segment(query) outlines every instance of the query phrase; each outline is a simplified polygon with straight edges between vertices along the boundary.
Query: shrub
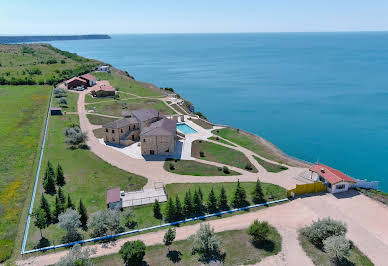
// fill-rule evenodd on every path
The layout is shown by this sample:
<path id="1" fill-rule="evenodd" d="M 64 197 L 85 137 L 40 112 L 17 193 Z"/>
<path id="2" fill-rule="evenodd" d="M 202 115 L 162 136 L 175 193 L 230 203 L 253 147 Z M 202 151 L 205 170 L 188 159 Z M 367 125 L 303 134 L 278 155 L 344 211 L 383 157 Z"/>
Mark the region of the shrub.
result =
<path id="1" fill-rule="evenodd" d="M 61 62 L 61 64 L 65 64 L 66 62 L 66 61 L 62 59 Z"/>
<path id="2" fill-rule="evenodd" d="M 332 220 L 331 218 L 324 218 L 312 223 L 313 224 L 302 229 L 302 234 L 306 236 L 311 243 L 320 248 L 323 244 L 324 240 L 332 236 L 343 236 L 347 233 L 347 228 L 345 224 L 339 221 Z"/>
<path id="3" fill-rule="evenodd" d="M 220 254 L 221 247 L 222 243 L 220 238 L 215 234 L 214 229 L 210 227 L 209 222 L 204 224 L 200 224 L 200 228 L 192 238 L 193 246 L 193 253 L 198 253 L 204 259 L 209 260 L 212 258 L 217 258 Z"/>
<path id="4" fill-rule="evenodd" d="M 89 258 L 90 258 L 91 255 L 96 253 L 96 248 L 83 248 L 78 244 L 74 246 L 73 246 L 65 256 L 61 258 L 59 262 L 54 265 L 59 266 L 80 265 L 84 266 L 89 265 L 93 265 Z"/>
<path id="5" fill-rule="evenodd" d="M 350 243 L 345 237 L 341 235 L 342 236 L 333 236 L 329 237 L 323 241 L 323 243 L 324 251 L 330 255 L 336 262 L 340 262 L 342 260 L 348 255 L 351 248 L 351 244 Z"/>
<path id="6" fill-rule="evenodd" d="M 245 169 L 250 171 L 253 170 L 253 167 L 251 163 L 247 162 L 245 166 Z"/>
<path id="7" fill-rule="evenodd" d="M 65 237 L 64 238 L 64 242 L 70 242 L 79 240 L 81 236 L 80 235 L 77 230 L 80 226 L 81 224 L 80 220 L 80 216 L 78 212 L 70 208 L 65 211 L 65 212 L 60 214 L 58 218 L 58 222 L 59 221 L 57 225 L 58 227 L 63 229 L 67 232 Z"/>
<path id="8" fill-rule="evenodd" d="M 267 221 L 260 222 L 257 220 L 255 220 L 250 226 L 248 229 L 247 233 L 252 237 L 252 241 L 256 243 L 259 242 L 266 240 L 270 232 L 270 226 Z"/>
<path id="9" fill-rule="evenodd" d="M 145 255 L 146 246 L 145 245 L 142 241 L 138 240 L 134 241 L 129 241 L 124 244 L 121 248 L 119 252 L 123 260 L 125 265 L 141 265 L 142 262 Z"/>
<path id="10" fill-rule="evenodd" d="M 170 162 L 169 165 L 169 169 L 171 170 L 175 170 L 175 166 L 174 163 Z"/>
<path id="11" fill-rule="evenodd" d="M 83 132 L 81 132 L 81 130 L 78 125 L 73 125 L 65 130 L 65 136 L 67 137 L 66 142 L 67 144 L 72 145 L 78 145 L 85 142 L 87 139 L 87 134 Z"/>
<path id="12" fill-rule="evenodd" d="M 200 157 L 205 157 L 205 155 L 203 151 L 200 151 Z"/>
<path id="13" fill-rule="evenodd" d="M 65 98 L 61 98 L 56 102 L 60 105 L 66 105 L 67 107 L 68 104 L 66 99 Z"/>
<path id="14" fill-rule="evenodd" d="M 230 171 L 228 167 L 226 166 L 223 167 L 223 172 L 226 174 L 230 174 Z"/>
<path id="15" fill-rule="evenodd" d="M 56 64 L 57 62 L 58 61 L 54 58 L 52 58 L 48 60 L 47 59 L 46 64 Z"/>

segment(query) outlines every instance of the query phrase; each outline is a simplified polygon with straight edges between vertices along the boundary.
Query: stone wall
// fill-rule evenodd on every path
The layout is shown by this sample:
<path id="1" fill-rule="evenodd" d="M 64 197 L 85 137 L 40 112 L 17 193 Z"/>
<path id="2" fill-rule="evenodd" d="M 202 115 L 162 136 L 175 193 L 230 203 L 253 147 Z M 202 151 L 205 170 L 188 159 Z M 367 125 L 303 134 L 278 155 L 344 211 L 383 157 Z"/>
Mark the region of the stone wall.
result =
<path id="1" fill-rule="evenodd" d="M 142 155 L 151 155 L 151 154 L 153 150 L 155 155 L 170 155 L 174 153 L 176 140 L 175 136 L 142 136 L 140 142 L 141 140 L 141 151 Z"/>

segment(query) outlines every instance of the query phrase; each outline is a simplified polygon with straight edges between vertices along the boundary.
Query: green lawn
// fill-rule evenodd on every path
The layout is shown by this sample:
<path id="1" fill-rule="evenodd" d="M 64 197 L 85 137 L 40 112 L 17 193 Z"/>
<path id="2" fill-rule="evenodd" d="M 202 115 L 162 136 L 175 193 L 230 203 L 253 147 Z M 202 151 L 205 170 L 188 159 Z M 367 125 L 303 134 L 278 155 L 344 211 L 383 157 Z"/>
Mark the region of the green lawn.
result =
<path id="1" fill-rule="evenodd" d="M 0 263 L 11 256 L 12 250 L 14 255 L 18 254 L 20 244 L 20 240 L 23 233 L 25 215 L 24 211 L 27 211 L 31 194 L 32 185 L 34 180 L 34 170 L 37 166 L 41 136 L 47 112 L 51 88 L 40 86 L 0 86 L 0 194 Z M 15 240 L 18 235 L 18 239 L 15 246 Z"/>
<path id="2" fill-rule="evenodd" d="M 171 107 L 177 111 L 182 114 L 186 114 L 186 110 L 185 112 L 180 106 L 176 104 L 172 104 Z"/>
<path id="3" fill-rule="evenodd" d="M 161 90 L 152 89 L 148 88 L 141 83 L 122 76 L 114 72 L 110 73 L 102 72 L 94 72 L 93 75 L 95 75 L 98 79 L 103 80 L 109 80 L 110 84 L 117 89 L 117 90 L 134 94 L 140 96 L 159 96 L 163 94 Z"/>
<path id="4" fill-rule="evenodd" d="M 47 44 L 8 44 L 6 45 L 0 45 L 0 84 L 10 84 L 14 85 L 31 84 L 47 84 L 54 85 L 60 81 L 68 79 L 75 76 L 89 72 L 96 66 L 102 63 L 98 61 L 84 58 L 74 54 L 62 51 Z"/>
<path id="5" fill-rule="evenodd" d="M 258 163 L 265 168 L 268 172 L 272 172 L 277 173 L 289 169 L 286 166 L 277 164 L 274 164 L 261 159 L 259 157 L 255 156 L 253 156 Z"/>
<path id="6" fill-rule="evenodd" d="M 166 115 L 171 115 L 176 113 L 162 101 L 157 99 L 151 99 L 137 98 L 139 99 L 119 100 L 121 101 L 104 102 L 96 104 L 89 104 L 85 106 L 87 110 L 93 110 L 97 113 L 115 116 L 121 116 L 123 111 L 129 111 L 133 110 L 146 108 L 155 109 Z"/>
<path id="7" fill-rule="evenodd" d="M 200 126 L 205 129 L 211 129 L 214 127 L 211 124 L 198 119 L 191 119 L 189 120 L 196 124 Z"/>
<path id="8" fill-rule="evenodd" d="M 87 117 L 90 123 L 94 125 L 103 125 L 110 122 L 117 120 L 116 118 L 107 117 L 96 115 L 91 114 L 87 114 Z"/>
<path id="9" fill-rule="evenodd" d="M 78 123 L 78 115 L 67 115 L 65 116 L 52 116 L 50 119 L 46 146 L 40 176 L 40 182 L 35 203 L 35 207 L 40 201 L 41 195 L 43 191 L 41 184 L 48 158 L 55 167 L 60 162 L 65 174 L 66 180 L 66 184 L 63 188 L 65 195 L 70 194 L 72 199 L 73 203 L 78 204 L 79 200 L 82 199 L 87 208 L 89 215 L 98 210 L 106 209 L 106 192 L 109 188 L 117 186 L 129 191 L 129 184 L 131 190 L 136 190 L 142 188 L 146 182 L 146 178 L 132 174 L 115 167 L 104 161 L 88 150 L 77 149 L 73 150 L 69 149 L 65 141 L 64 131 L 69 124 Z M 51 225 L 49 228 L 44 230 L 44 236 L 53 243 L 59 244 L 62 232 L 58 231 L 55 225 Z M 32 248 L 40 238 L 39 230 L 31 225 L 30 230 L 27 248 Z M 52 205 L 54 201 L 54 197 L 46 194 L 47 198 Z"/>
<path id="10" fill-rule="evenodd" d="M 117 92 L 118 96 L 119 94 L 119 99 L 116 100 L 112 97 L 99 97 L 101 98 L 90 96 L 92 95 L 88 94 L 85 96 L 85 103 L 96 103 L 108 101 L 119 101 L 124 99 L 135 98 L 135 97 L 128 94 Z"/>
<path id="11" fill-rule="evenodd" d="M 223 139 L 218 138 L 217 140 L 217 137 L 211 136 L 213 137 L 208 138 L 208 139 L 220 142 L 221 143 L 232 146 L 237 146 L 235 145 L 230 142 L 226 141 Z"/>
<path id="12" fill-rule="evenodd" d="M 223 265 L 244 265 L 257 263 L 266 257 L 275 255 L 281 251 L 281 237 L 275 228 L 271 227 L 271 231 L 265 244 L 260 246 L 256 246 L 251 243 L 250 239 L 245 230 L 234 230 L 217 233 L 217 236 L 222 240 L 222 248 L 221 252 L 226 256 L 223 261 Z M 202 265 L 204 264 L 197 259 L 199 259 L 198 255 L 192 255 L 192 241 L 188 239 L 186 240 L 176 241 L 170 246 L 169 250 L 163 245 L 148 246 L 146 249 L 146 254 L 144 261 L 149 265 Z M 97 265 L 124 265 L 119 253 L 106 256 L 100 257 L 92 260 Z M 170 254 L 179 254 L 170 260 L 171 256 L 167 256 L 170 249 Z"/>
<path id="13" fill-rule="evenodd" d="M 222 170 L 222 168 L 219 168 L 215 166 L 209 165 L 192 160 L 173 160 L 171 161 L 165 161 L 164 165 L 164 169 L 167 171 L 178 174 L 182 175 L 205 176 L 222 176 L 228 175 L 230 176 L 235 175 L 239 175 L 241 174 L 234 171 L 230 171 L 230 174 L 225 174 Z M 173 164 L 175 168 L 174 170 L 170 170 L 170 166 L 171 162 Z"/>
<path id="14" fill-rule="evenodd" d="M 219 145 L 214 143 L 195 140 L 192 144 L 192 157 L 199 158 L 205 160 L 212 161 L 237 167 L 245 170 L 246 165 L 249 164 L 253 167 L 253 171 L 252 169 L 251 172 L 257 172 L 257 169 L 252 165 L 248 159 L 242 152 Z M 200 152 L 204 152 L 204 157 L 200 157 Z"/>
<path id="15" fill-rule="evenodd" d="M 329 257 L 325 252 L 320 249 L 316 247 L 311 243 L 308 240 L 305 236 L 300 233 L 299 236 L 299 242 L 305 252 L 311 259 L 315 265 L 324 266 L 339 265 L 332 262 Z M 374 265 L 365 254 L 364 254 L 353 244 L 348 257 L 346 262 L 345 260 L 342 265 L 366 266 L 370 266 Z"/>
<path id="16" fill-rule="evenodd" d="M 273 161 L 282 161 L 287 164 L 293 166 L 300 166 L 301 164 L 294 161 L 284 156 L 282 156 L 277 153 L 272 149 L 265 145 L 259 137 L 256 137 L 234 129 L 228 128 L 222 128 L 224 129 L 213 130 L 212 133 L 219 136 L 231 141 L 241 146 L 254 152 L 263 157 Z"/>
<path id="17" fill-rule="evenodd" d="M 53 98 L 52 105 L 54 107 L 61 107 L 63 112 L 77 112 L 77 103 L 79 94 L 77 93 L 73 93 L 69 92 L 65 98 L 67 101 L 67 105 L 60 105 L 58 102 L 59 98 Z"/>

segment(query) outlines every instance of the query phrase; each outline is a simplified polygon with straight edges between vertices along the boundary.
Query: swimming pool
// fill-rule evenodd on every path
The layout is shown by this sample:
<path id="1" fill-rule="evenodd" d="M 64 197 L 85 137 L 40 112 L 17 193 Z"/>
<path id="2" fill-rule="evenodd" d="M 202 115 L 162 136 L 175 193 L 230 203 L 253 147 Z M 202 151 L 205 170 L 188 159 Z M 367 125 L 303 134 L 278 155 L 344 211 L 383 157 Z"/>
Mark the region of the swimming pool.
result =
<path id="1" fill-rule="evenodd" d="M 185 123 L 181 123 L 176 125 L 177 129 L 178 130 L 182 132 L 182 133 L 186 135 L 191 134 L 197 133 L 198 132 L 186 124 Z"/>

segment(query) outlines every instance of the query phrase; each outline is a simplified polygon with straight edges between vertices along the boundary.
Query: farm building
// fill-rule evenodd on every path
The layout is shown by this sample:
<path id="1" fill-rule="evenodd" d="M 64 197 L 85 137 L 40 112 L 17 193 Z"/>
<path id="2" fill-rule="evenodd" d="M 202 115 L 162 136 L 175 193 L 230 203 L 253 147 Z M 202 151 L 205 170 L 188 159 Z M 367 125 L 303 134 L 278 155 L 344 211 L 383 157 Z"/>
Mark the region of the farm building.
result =
<path id="1" fill-rule="evenodd" d="M 99 66 L 96 70 L 96 71 L 105 72 L 110 72 L 110 66 L 105 65 L 103 66 Z"/>
<path id="2" fill-rule="evenodd" d="M 59 107 L 51 107 L 50 110 L 50 114 L 53 115 L 62 115 L 62 109 Z"/>
<path id="3" fill-rule="evenodd" d="M 87 87 L 88 85 L 88 84 L 85 80 L 78 77 L 74 77 L 64 82 L 65 86 L 67 86 L 68 89 L 73 89 L 79 87 Z"/>
<path id="4" fill-rule="evenodd" d="M 97 81 L 96 78 L 97 77 L 95 77 L 89 73 L 85 74 L 79 77 L 80 78 L 86 81 L 87 82 L 87 86 L 90 87 L 95 85 Z"/>

